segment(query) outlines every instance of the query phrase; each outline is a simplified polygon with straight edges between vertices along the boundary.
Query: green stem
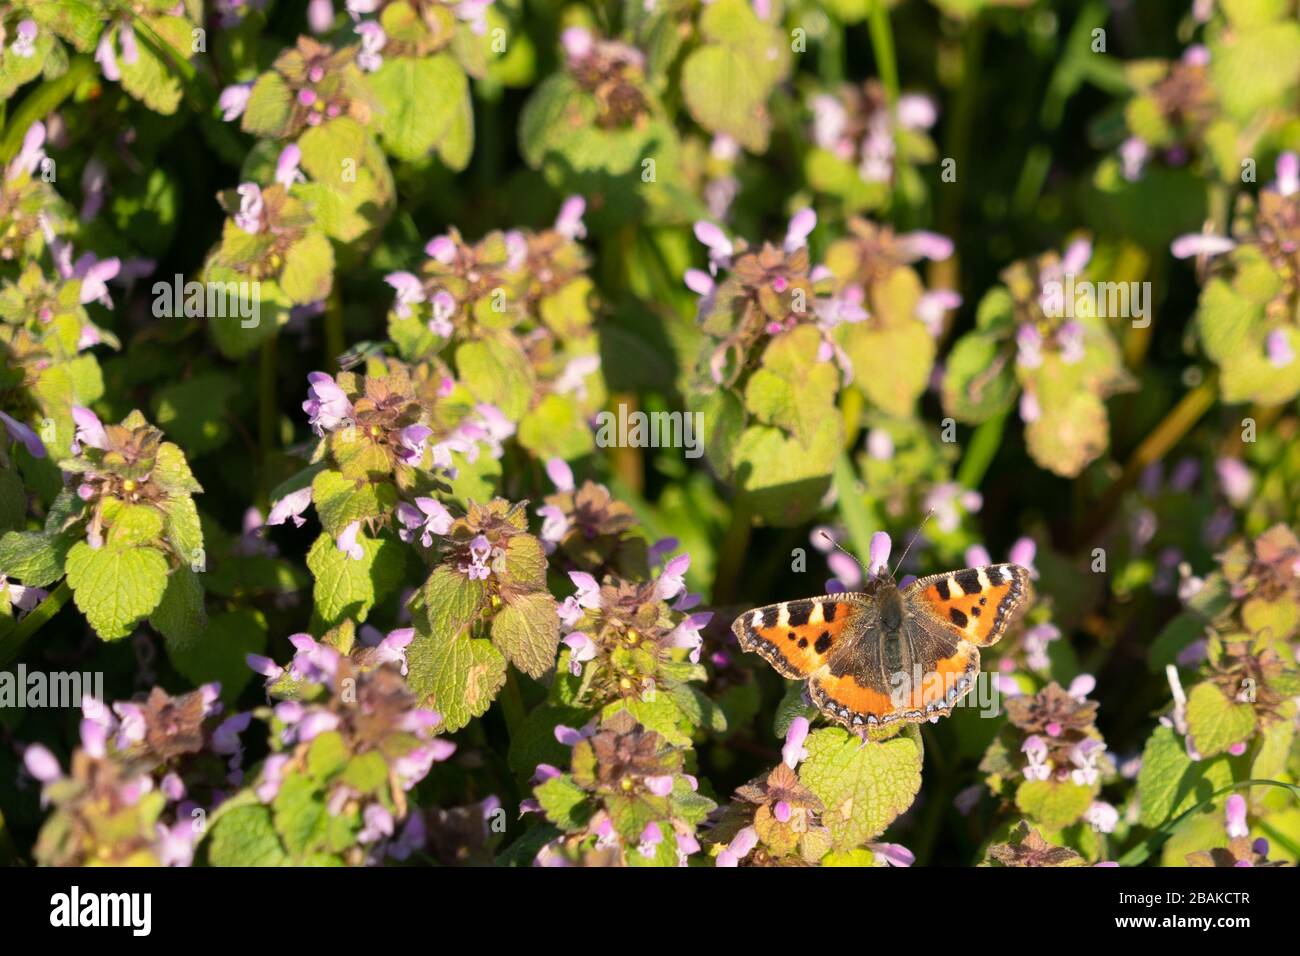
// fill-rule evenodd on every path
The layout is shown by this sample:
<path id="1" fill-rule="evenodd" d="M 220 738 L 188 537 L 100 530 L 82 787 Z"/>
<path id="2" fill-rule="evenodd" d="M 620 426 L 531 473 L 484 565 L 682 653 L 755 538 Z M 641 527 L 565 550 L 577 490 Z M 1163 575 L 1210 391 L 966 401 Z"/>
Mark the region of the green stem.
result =
<path id="1" fill-rule="evenodd" d="M 73 593 L 65 578 L 44 600 L 25 617 L 6 635 L 0 639 L 0 666 L 6 666 L 16 658 L 32 635 L 58 613 Z"/>
<path id="2" fill-rule="evenodd" d="M 26 133 L 33 123 L 44 118 L 58 108 L 61 103 L 75 91 L 78 85 L 96 69 L 92 60 L 87 56 L 78 56 L 73 58 L 67 69 L 61 76 L 43 82 L 24 98 L 16 110 L 0 144 L 0 163 L 6 164 L 17 154 Z"/>
<path id="3" fill-rule="evenodd" d="M 877 0 L 872 5 L 868 22 L 871 43 L 881 81 L 885 88 L 888 103 L 891 108 L 897 103 L 899 92 L 899 83 L 894 45 L 887 6 L 883 0 Z"/>
<path id="4" fill-rule="evenodd" d="M 878 517 L 865 501 L 856 472 L 848 454 L 844 452 L 834 464 L 833 479 L 839 512 L 846 525 L 853 548 L 860 560 L 865 561 L 870 552 L 870 544 L 873 533 L 883 529 Z"/>
<path id="5" fill-rule="evenodd" d="M 992 463 L 999 448 L 1008 413 L 1002 413 L 982 423 L 975 429 L 959 467 L 957 475 L 957 482 L 965 488 L 974 489 L 978 488 L 985 474 Z"/>
<path id="6" fill-rule="evenodd" d="M 1143 842 L 1128 852 L 1118 861 L 1121 866 L 1135 866 L 1141 864 L 1165 842 L 1179 823 L 1188 817 L 1211 806 L 1218 797 L 1233 791 L 1253 786 L 1272 786 L 1289 790 L 1300 799 L 1300 785 L 1267 779 L 1248 779 L 1225 786 L 1217 790 L 1204 800 L 1185 811 L 1166 823 Z"/>

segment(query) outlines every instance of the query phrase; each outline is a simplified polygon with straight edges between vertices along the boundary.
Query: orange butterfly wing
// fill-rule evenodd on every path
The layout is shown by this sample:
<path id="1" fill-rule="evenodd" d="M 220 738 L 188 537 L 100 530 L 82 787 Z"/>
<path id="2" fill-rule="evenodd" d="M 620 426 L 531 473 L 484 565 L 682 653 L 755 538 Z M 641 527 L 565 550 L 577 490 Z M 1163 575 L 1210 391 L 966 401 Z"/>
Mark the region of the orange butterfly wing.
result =
<path id="1" fill-rule="evenodd" d="M 820 597 L 784 602 L 754 609 L 739 616 L 731 627 L 743 650 L 757 653 L 770 663 L 781 675 L 791 679 L 807 679 L 825 664 L 831 649 L 844 639 L 852 621 L 863 613 L 864 608 L 846 595 L 828 595 Z"/>
<path id="2" fill-rule="evenodd" d="M 904 590 L 904 596 L 915 612 L 920 611 L 932 622 L 937 622 L 956 638 L 980 647 L 995 644 L 1017 620 L 1028 602 L 1031 578 L 1027 569 L 1014 564 L 997 564 L 932 575 L 916 580 Z"/>

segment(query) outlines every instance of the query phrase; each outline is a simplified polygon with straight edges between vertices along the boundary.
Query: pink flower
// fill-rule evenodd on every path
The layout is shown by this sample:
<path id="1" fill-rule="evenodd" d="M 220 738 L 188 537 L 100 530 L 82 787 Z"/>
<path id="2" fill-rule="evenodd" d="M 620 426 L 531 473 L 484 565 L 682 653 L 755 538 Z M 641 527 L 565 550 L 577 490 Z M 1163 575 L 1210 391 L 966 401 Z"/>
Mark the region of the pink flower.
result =
<path id="1" fill-rule="evenodd" d="M 264 208 L 260 187 L 256 183 L 248 182 L 239 185 L 236 190 L 237 194 L 240 198 L 240 208 L 233 218 L 237 227 L 250 234 L 258 234 L 262 227 L 262 216 Z"/>
<path id="2" fill-rule="evenodd" d="M 62 774 L 58 761 L 48 749 L 40 743 L 28 745 L 23 753 L 24 766 L 31 776 L 42 783 L 50 783 L 60 778 Z"/>
<path id="3" fill-rule="evenodd" d="M 21 443 L 33 458 L 41 459 L 46 456 L 46 450 L 39 436 L 30 428 L 6 413 L 0 411 L 0 419 L 12 439 Z"/>
<path id="4" fill-rule="evenodd" d="M 364 72 L 374 72 L 382 66 L 383 60 L 381 53 L 387 42 L 387 37 L 385 32 L 377 21 L 366 21 L 357 25 L 354 30 L 361 38 L 361 48 L 357 55 L 356 60 L 359 68 Z"/>
<path id="5" fill-rule="evenodd" d="M 312 490 L 310 485 L 286 495 L 274 503 L 265 524 L 273 526 L 280 525 L 291 519 L 296 527 L 302 527 L 305 522 L 301 515 L 310 504 L 312 499 Z"/>
<path id="6" fill-rule="evenodd" d="M 797 768 L 798 764 L 809 756 L 804 744 L 809 734 L 810 725 L 807 718 L 799 715 L 793 719 L 786 732 L 785 741 L 782 751 L 783 762 L 792 770 Z"/>
<path id="7" fill-rule="evenodd" d="M 431 548 L 433 535 L 446 535 L 454 520 L 446 508 L 438 500 L 428 497 L 416 497 L 414 507 L 404 502 L 399 503 L 397 507 L 397 516 L 402 527 L 399 531 L 399 537 L 404 541 L 411 541 L 417 528 L 421 531 L 421 544 L 426 548 Z"/>
<path id="8" fill-rule="evenodd" d="M 360 521 L 353 521 L 346 526 L 336 539 L 337 550 L 346 554 L 353 560 L 361 560 L 366 555 L 363 545 L 357 541 L 357 536 L 360 529 Z"/>
<path id="9" fill-rule="evenodd" d="M 228 86 L 221 92 L 218 101 L 218 106 L 222 111 L 222 119 L 228 123 L 241 117 L 245 110 L 251 96 L 252 83 L 241 83 Z"/>
<path id="10" fill-rule="evenodd" d="M 899 235 L 900 244 L 908 254 L 918 259 L 928 259 L 936 261 L 946 260 L 953 254 L 954 245 L 951 239 L 938 233 L 927 231 L 915 231 Z"/>
<path id="11" fill-rule="evenodd" d="M 1171 244 L 1171 254 L 1176 258 L 1184 259 L 1203 255 L 1211 257 L 1229 252 L 1236 247 L 1236 243 L 1231 238 L 1208 234 L 1185 234 L 1175 239 Z"/>
<path id="12" fill-rule="evenodd" d="M 699 662 L 703 639 L 700 633 L 700 629 L 706 626 L 713 617 L 712 612 L 702 612 L 690 615 L 679 624 L 674 629 L 668 636 L 668 645 L 673 647 L 690 649 L 689 658 L 693 664 Z"/>
<path id="13" fill-rule="evenodd" d="M 1247 804 L 1245 798 L 1239 794 L 1235 793 L 1228 797 L 1225 806 L 1226 826 L 1228 838 L 1234 838 L 1245 837 L 1249 835 L 1249 826 L 1247 820 Z"/>
<path id="14" fill-rule="evenodd" d="M 594 641 L 585 633 L 576 631 L 564 637 L 562 642 L 570 649 L 569 668 L 571 674 L 578 677 L 582 672 L 584 663 L 595 658 L 598 648 Z"/>
<path id="15" fill-rule="evenodd" d="M 344 424 L 352 422 L 353 410 L 350 401 L 332 377 L 320 371 L 309 373 L 309 399 L 302 404 L 303 410 L 308 414 L 310 424 L 317 435 L 323 437 L 326 432 L 332 431 Z"/>
<path id="16" fill-rule="evenodd" d="M 21 175 L 33 175 L 46 157 L 43 148 L 46 137 L 46 126 L 38 120 L 27 129 L 19 152 L 10 163 L 6 172 L 6 179 L 12 180 Z"/>
<path id="17" fill-rule="evenodd" d="M 758 834 L 754 827 L 750 826 L 742 829 L 733 838 L 728 847 L 719 853 L 714 864 L 719 867 L 737 867 L 740 861 L 756 847 L 759 841 Z"/>
<path id="18" fill-rule="evenodd" d="M 287 190 L 294 184 L 298 182 L 304 182 L 305 178 L 299 168 L 301 160 L 301 148 L 295 143 L 289 143 L 279 154 L 275 175 L 275 182 Z"/>
<path id="19" fill-rule="evenodd" d="M 799 211 L 791 218 L 784 242 L 784 249 L 788 252 L 801 248 L 807 244 L 807 240 L 817 223 L 817 216 L 813 208 L 804 208 Z"/>
<path id="20" fill-rule="evenodd" d="M 586 238 L 587 232 L 583 219 L 587 201 L 581 196 L 574 195 L 567 198 L 563 204 L 554 225 L 554 231 L 572 240 Z"/>
<path id="21" fill-rule="evenodd" d="M 74 454 L 79 454 L 81 445 L 99 449 L 106 449 L 108 442 L 106 432 L 98 416 L 88 408 L 73 405 L 71 411 L 72 417 L 76 426 L 74 434 Z"/>
<path id="22" fill-rule="evenodd" d="M 654 591 L 654 597 L 659 600 L 670 600 L 686 589 L 684 576 L 690 564 L 690 554 L 681 554 L 669 560 L 655 584 Z"/>

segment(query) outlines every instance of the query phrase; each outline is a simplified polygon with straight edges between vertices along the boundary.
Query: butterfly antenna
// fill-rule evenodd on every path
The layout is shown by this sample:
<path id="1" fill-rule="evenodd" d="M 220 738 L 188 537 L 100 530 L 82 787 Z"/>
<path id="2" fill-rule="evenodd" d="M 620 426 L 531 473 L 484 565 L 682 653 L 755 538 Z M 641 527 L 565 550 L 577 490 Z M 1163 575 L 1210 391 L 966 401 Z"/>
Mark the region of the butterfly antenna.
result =
<path id="1" fill-rule="evenodd" d="M 934 509 L 932 508 L 927 511 L 925 516 L 917 527 L 896 563 L 894 572 L 895 577 L 907 555 L 916 541 L 925 525 L 934 514 Z"/>
<path id="2" fill-rule="evenodd" d="M 851 552 L 836 541 L 824 528 L 820 533 L 832 546 L 849 556 L 867 572 L 868 577 L 870 577 L 870 571 L 861 561 L 858 557 Z"/>

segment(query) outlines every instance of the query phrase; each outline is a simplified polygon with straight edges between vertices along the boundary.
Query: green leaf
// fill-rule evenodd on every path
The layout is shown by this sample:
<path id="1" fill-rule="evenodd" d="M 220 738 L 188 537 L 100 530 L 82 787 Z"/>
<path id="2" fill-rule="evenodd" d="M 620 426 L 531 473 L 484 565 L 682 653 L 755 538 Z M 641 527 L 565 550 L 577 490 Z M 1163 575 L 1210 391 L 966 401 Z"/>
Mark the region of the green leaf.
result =
<path id="1" fill-rule="evenodd" d="M 535 788 L 534 793 L 547 818 L 565 831 L 574 831 L 585 826 L 591 815 L 591 808 L 588 802 L 587 795 L 567 773 L 547 780 Z"/>
<path id="2" fill-rule="evenodd" d="M 594 439 L 582 409 L 572 396 L 551 393 L 545 396 L 537 405 L 526 412 L 519 424 L 518 435 L 520 444 L 540 460 L 559 458 L 572 461 L 591 453 L 594 449 Z"/>
<path id="3" fill-rule="evenodd" d="M 458 63 L 449 54 L 441 53 L 428 58 L 385 57 L 383 65 L 370 76 L 370 83 L 383 108 L 379 118 L 380 135 L 387 151 L 397 159 L 408 161 L 420 160 L 438 146 L 443 160 L 451 168 L 458 171 L 467 165 L 473 142 L 472 114 L 467 77 Z"/>
<path id="4" fill-rule="evenodd" d="M 181 564 L 171 571 L 162 600 L 150 616 L 150 624 L 167 638 L 168 646 L 188 647 L 194 643 L 208 626 L 203 587 L 197 574 L 187 565 Z"/>
<path id="5" fill-rule="evenodd" d="M 43 587 L 54 582 L 63 575 L 64 561 L 71 543 L 67 537 L 46 532 L 21 532 L 11 531 L 0 537 L 0 574 L 33 587 Z"/>
<path id="6" fill-rule="evenodd" d="M 1154 829 L 1206 799 L 1215 791 L 1232 782 L 1232 772 L 1226 756 L 1200 761 L 1191 761 L 1182 740 L 1170 727 L 1158 726 L 1148 740 L 1143 755 L 1137 785 L 1140 808 L 1140 824 Z"/>
<path id="7" fill-rule="evenodd" d="M 368 538 L 359 532 L 356 539 L 363 552 L 362 558 L 355 559 L 338 549 L 334 539 L 327 533 L 321 535 L 312 546 L 307 558 L 308 567 L 315 577 L 313 596 L 317 612 L 328 627 L 348 618 L 363 622 L 376 601 L 398 584 L 403 568 L 402 549 L 391 540 Z"/>
<path id="8" fill-rule="evenodd" d="M 416 636 L 406 651 L 409 668 L 408 683 L 444 718 L 440 729 L 449 732 L 455 731 L 486 711 L 505 682 L 506 660 L 489 639 L 470 639 L 468 630 L 462 629 L 454 633 L 429 633 L 418 625 Z"/>
<path id="9" fill-rule="evenodd" d="M 516 668 L 534 678 L 540 678 L 554 666 L 559 639 L 559 621 L 555 599 L 551 594 L 543 592 L 522 595 L 509 600 L 494 617 L 491 632 L 493 643 Z"/>
<path id="10" fill-rule="evenodd" d="M 531 365 L 515 339 L 503 336 L 466 342 L 456 350 L 456 364 L 462 383 L 478 401 L 496 405 L 510 421 L 518 421 L 529 406 L 534 386 L 534 375 Z"/>
<path id="11" fill-rule="evenodd" d="M 1025 780 L 1017 788 L 1015 799 L 1018 808 L 1046 828 L 1055 830 L 1064 828 L 1078 821 L 1087 810 L 1095 795 L 1094 788 L 1077 784 L 1071 781 L 1045 780 Z"/>
<path id="12" fill-rule="evenodd" d="M 241 121 L 241 128 L 246 132 L 263 138 L 280 139 L 288 134 L 293 106 L 293 95 L 285 81 L 277 72 L 269 71 L 261 76 L 254 84 Z"/>
<path id="13" fill-rule="evenodd" d="M 312 229 L 285 251 L 284 265 L 279 277 L 279 286 L 293 305 L 305 305 L 323 300 L 329 296 L 332 287 L 335 264 L 333 248 L 330 242 L 322 232 Z"/>
<path id="14" fill-rule="evenodd" d="M 301 858 L 324 842 L 328 832 L 330 817 L 324 802 L 315 782 L 307 776 L 291 775 L 284 781 L 272 804 L 275 828 L 289 852 L 296 857 Z"/>
<path id="15" fill-rule="evenodd" d="M 745 391 L 745 405 L 763 424 L 776 425 L 787 431 L 803 446 L 813 446 L 826 419 L 836 415 L 834 401 L 839 385 L 839 371 L 834 364 L 816 361 L 821 338 L 817 329 L 810 325 L 802 325 L 771 340 L 762 357 L 762 365 L 750 378 Z"/>
<path id="16" fill-rule="evenodd" d="M 214 822 L 211 833 L 206 842 L 208 859 L 212 865 L 222 867 L 281 866 L 289 862 L 272 821 L 271 810 L 258 804 L 232 809 Z"/>
<path id="17" fill-rule="evenodd" d="M 131 96 L 139 100 L 153 111 L 167 115 L 175 113 L 183 94 L 181 79 L 175 75 L 171 64 L 154 51 L 149 43 L 136 41 L 137 55 L 133 63 L 127 62 L 124 57 L 118 57 L 121 74 L 121 85 Z M 190 50 L 192 43 L 191 32 L 194 28 L 187 20 L 174 16 L 146 17 L 138 18 L 157 33 L 159 40 L 171 47 L 180 59 L 189 59 L 182 51 Z M 120 50 L 120 38 L 114 44 Z"/>
<path id="18" fill-rule="evenodd" d="M 132 633 L 136 625 L 158 606 L 166 589 L 168 566 L 163 553 L 152 547 L 92 548 L 84 542 L 77 542 L 68 552 L 66 566 L 68 582 L 73 590 L 75 602 L 100 637 L 106 640 L 122 639 Z"/>
<path id="19" fill-rule="evenodd" d="M 915 739 L 909 735 L 900 735 L 881 742 L 864 742 L 841 728 L 827 728 L 812 733 L 805 744 L 809 755 L 800 768 L 799 777 L 821 800 L 824 806 L 822 821 L 830 830 L 835 850 L 850 850 L 881 834 L 889 824 L 910 806 L 920 789 L 922 756 Z"/>
<path id="20" fill-rule="evenodd" d="M 1203 758 L 1208 758 L 1224 752 L 1233 744 L 1245 741 L 1253 734 L 1256 724 L 1254 709 L 1249 703 L 1234 703 L 1213 683 L 1206 681 L 1195 686 L 1188 695 L 1187 712 L 1189 735 Z"/>
<path id="21" fill-rule="evenodd" d="M 1005 349 L 996 337 L 979 332 L 972 332 L 959 339 L 948 356 L 941 388 L 944 411 L 958 421 L 977 424 L 1010 409 L 1018 390 Z"/>

